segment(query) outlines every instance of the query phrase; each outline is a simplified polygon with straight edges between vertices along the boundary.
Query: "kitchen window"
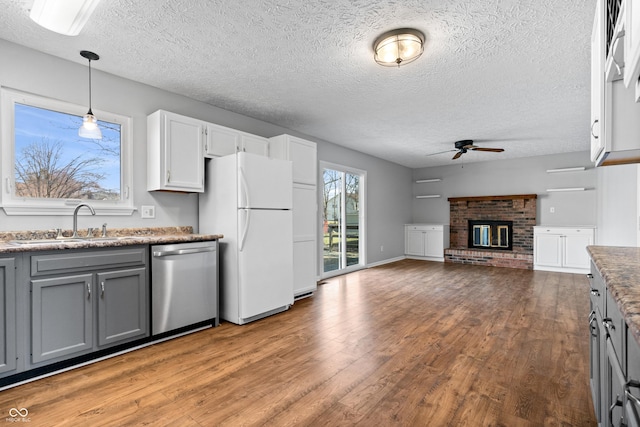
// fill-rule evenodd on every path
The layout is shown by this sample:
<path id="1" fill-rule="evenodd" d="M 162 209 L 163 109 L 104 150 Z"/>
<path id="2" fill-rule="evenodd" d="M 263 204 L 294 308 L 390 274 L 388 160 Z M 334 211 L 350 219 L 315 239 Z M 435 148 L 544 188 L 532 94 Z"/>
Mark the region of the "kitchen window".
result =
<path id="1" fill-rule="evenodd" d="M 88 139 L 78 136 L 78 130 L 88 107 L 68 103 L 6 88 L 0 89 L 2 137 L 2 206 L 7 215 L 68 215 L 79 202 L 91 203 L 98 214 L 121 215 L 131 215 L 134 209 L 131 194 L 132 167 L 131 155 L 130 118 L 112 113 L 95 111 L 102 134 L 101 140 Z"/>

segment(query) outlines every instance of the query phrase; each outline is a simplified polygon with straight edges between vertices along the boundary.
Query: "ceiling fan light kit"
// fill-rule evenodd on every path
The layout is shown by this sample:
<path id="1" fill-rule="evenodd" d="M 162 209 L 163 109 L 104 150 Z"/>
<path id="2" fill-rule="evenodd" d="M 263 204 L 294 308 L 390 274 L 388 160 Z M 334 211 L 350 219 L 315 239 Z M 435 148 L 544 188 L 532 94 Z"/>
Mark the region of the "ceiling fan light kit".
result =
<path id="1" fill-rule="evenodd" d="M 425 37 L 423 33 L 415 29 L 407 28 L 402 28 L 386 32 L 378 37 L 373 44 L 374 58 L 378 64 L 389 67 L 398 67 L 413 62 L 421 56 L 424 50 L 424 45 Z"/>

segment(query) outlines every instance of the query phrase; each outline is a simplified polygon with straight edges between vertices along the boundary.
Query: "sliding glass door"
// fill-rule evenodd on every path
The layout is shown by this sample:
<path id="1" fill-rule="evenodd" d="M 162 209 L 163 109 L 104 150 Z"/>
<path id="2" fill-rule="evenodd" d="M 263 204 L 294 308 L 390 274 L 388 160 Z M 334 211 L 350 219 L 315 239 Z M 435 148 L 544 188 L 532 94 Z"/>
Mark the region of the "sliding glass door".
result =
<path id="1" fill-rule="evenodd" d="M 364 202 L 363 198 L 364 192 L 365 172 L 348 168 L 342 166 L 321 162 L 323 177 L 322 205 L 323 209 L 322 227 L 323 249 L 323 276 L 330 276 L 359 268 L 365 265 L 364 254 L 363 234 Z"/>

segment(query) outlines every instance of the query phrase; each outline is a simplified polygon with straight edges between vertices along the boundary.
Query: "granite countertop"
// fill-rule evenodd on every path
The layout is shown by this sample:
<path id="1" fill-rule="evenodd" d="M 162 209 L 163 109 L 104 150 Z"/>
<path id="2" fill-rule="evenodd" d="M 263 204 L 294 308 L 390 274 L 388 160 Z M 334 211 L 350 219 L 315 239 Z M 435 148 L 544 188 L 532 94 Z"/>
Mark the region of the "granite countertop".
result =
<path id="1" fill-rule="evenodd" d="M 588 251 L 597 269 L 602 276 L 607 288 L 616 302 L 629 328 L 636 340 L 640 345 L 640 248 L 633 247 L 588 246 Z"/>
<path id="2" fill-rule="evenodd" d="M 107 231 L 107 238 L 97 238 L 84 240 L 64 241 L 56 241 L 56 230 L 44 230 L 0 232 L 0 254 L 50 250 L 76 249 L 129 246 L 134 245 L 180 243 L 217 240 L 224 237 L 220 234 L 193 234 L 193 227 L 187 226 L 175 227 L 129 228 L 111 229 Z M 37 244 L 29 244 L 11 243 L 17 240 L 46 240 Z M 71 230 L 64 230 L 62 236 L 71 236 Z M 81 238 L 87 238 L 83 234 L 79 234 Z"/>

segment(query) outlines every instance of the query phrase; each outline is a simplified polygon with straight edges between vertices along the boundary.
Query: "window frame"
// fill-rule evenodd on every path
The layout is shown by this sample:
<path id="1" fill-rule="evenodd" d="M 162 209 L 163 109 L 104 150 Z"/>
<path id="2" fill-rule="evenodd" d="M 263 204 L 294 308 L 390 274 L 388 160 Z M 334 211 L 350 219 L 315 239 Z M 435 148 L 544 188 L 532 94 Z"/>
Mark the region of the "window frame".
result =
<path id="1" fill-rule="evenodd" d="M 132 215 L 135 210 L 132 192 L 133 168 L 133 141 L 130 117 L 94 109 L 95 115 L 101 120 L 121 125 L 120 177 L 121 179 L 120 200 L 51 199 L 17 197 L 14 192 L 15 186 L 15 107 L 16 103 L 82 117 L 86 113 L 87 107 L 2 86 L 0 90 L 0 151 L 1 161 L 0 165 L 2 178 L 0 194 L 0 205 L 7 215 L 70 215 L 78 203 L 90 203 L 95 210 L 97 215 Z"/>

